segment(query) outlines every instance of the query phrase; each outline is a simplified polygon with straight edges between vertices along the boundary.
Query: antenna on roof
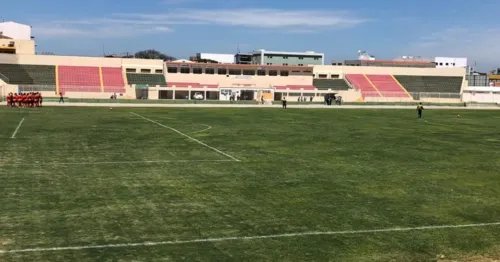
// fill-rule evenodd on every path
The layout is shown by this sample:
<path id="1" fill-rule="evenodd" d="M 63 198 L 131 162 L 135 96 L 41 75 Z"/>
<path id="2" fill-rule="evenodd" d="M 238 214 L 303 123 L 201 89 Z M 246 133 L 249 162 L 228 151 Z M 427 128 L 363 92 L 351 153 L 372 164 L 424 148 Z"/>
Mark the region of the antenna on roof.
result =
<path id="1" fill-rule="evenodd" d="M 237 54 L 240 54 L 240 51 L 239 44 L 237 44 Z"/>

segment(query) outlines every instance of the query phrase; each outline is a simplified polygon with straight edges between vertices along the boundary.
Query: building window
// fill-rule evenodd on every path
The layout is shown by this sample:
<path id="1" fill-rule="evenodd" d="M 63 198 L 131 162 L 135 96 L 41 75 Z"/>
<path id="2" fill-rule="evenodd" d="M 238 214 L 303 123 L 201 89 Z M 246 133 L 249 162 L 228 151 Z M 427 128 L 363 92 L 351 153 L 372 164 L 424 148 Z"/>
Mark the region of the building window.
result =
<path id="1" fill-rule="evenodd" d="M 446 66 L 450 65 L 448 64 L 450 63 L 446 63 Z"/>
<path id="2" fill-rule="evenodd" d="M 243 70 L 243 75 L 251 76 L 255 75 L 255 70 Z"/>
<path id="3" fill-rule="evenodd" d="M 180 73 L 185 74 L 189 74 L 190 72 L 190 68 L 188 67 L 181 67 L 180 69 Z"/>
<path id="4" fill-rule="evenodd" d="M 288 66 L 288 63 L 284 63 L 281 65 L 285 66 Z"/>
<path id="5" fill-rule="evenodd" d="M 318 78 L 327 78 L 327 74 L 320 74 L 319 73 Z"/>
<path id="6" fill-rule="evenodd" d="M 299 56 L 299 60 L 303 60 L 305 58 L 301 56 L 300 58 Z"/>
<path id="7" fill-rule="evenodd" d="M 340 78 L 339 75 L 335 74 L 332 74 L 331 77 L 333 79 L 339 79 Z"/>
<path id="8" fill-rule="evenodd" d="M 284 56 L 283 59 L 288 59 L 288 56 Z"/>
<path id="9" fill-rule="evenodd" d="M 274 57 L 272 56 L 267 56 L 267 58 L 272 59 Z"/>
<path id="10" fill-rule="evenodd" d="M 444 64 L 442 62 L 438 64 L 441 66 Z"/>
<path id="11" fill-rule="evenodd" d="M 227 69 L 225 68 L 218 68 L 218 74 L 221 75 L 226 75 L 227 73 Z"/>
<path id="12" fill-rule="evenodd" d="M 151 69 L 141 69 L 141 73 L 151 73 Z"/>
<path id="13" fill-rule="evenodd" d="M 229 75 L 240 75 L 242 74 L 242 70 L 240 69 L 229 69 Z"/>
<path id="14" fill-rule="evenodd" d="M 266 71 L 264 70 L 257 70 L 257 75 L 260 76 L 265 76 L 266 75 Z"/>
<path id="15" fill-rule="evenodd" d="M 205 68 L 205 74 L 213 74 L 211 75 L 215 74 L 215 69 L 213 68 Z"/>
<path id="16" fill-rule="evenodd" d="M 202 74 L 203 72 L 202 73 L 203 69 L 200 67 L 193 67 L 193 74 Z"/>
<path id="17" fill-rule="evenodd" d="M 314 60 L 319 60 L 319 57 L 314 57 Z"/>
<path id="18" fill-rule="evenodd" d="M 280 71 L 280 76 L 289 76 L 289 71 L 283 70 Z"/>
<path id="19" fill-rule="evenodd" d="M 156 68 L 155 73 L 160 74 L 164 73 L 163 72 L 163 70 L 161 69 L 157 69 Z"/>
<path id="20" fill-rule="evenodd" d="M 267 65 L 272 65 L 272 63 L 267 63 Z"/>
<path id="21" fill-rule="evenodd" d="M 131 73 L 135 73 L 137 70 L 133 68 L 126 68 L 126 72 Z"/>
<path id="22" fill-rule="evenodd" d="M 269 70 L 269 76 L 277 76 L 278 75 L 278 71 L 276 70 Z"/>
<path id="23" fill-rule="evenodd" d="M 178 67 L 167 67 L 167 72 L 170 73 L 177 73 L 178 71 Z"/>
<path id="24" fill-rule="evenodd" d="M 455 66 L 455 63 L 452 63 L 453 66 Z"/>
<path id="25" fill-rule="evenodd" d="M 304 64 L 298 64 L 298 66 L 304 66 Z"/>

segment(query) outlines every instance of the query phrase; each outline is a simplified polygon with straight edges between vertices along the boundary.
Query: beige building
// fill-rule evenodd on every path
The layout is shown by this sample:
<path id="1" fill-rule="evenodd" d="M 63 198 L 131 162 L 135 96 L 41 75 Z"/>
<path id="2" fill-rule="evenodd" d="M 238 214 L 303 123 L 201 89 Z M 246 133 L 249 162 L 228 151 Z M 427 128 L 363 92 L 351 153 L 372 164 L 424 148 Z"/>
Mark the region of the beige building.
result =
<path id="1" fill-rule="evenodd" d="M 421 100 L 426 96 L 410 94 L 404 98 L 386 96 L 372 97 L 366 95 L 367 91 L 350 82 L 347 76 L 356 74 L 368 76 L 381 75 L 402 77 L 406 76 L 415 77 L 416 80 L 409 79 L 409 85 L 426 77 L 450 77 L 460 80 L 460 87 L 454 89 L 453 100 L 459 99 L 461 87 L 467 86 L 464 68 L 427 68 L 323 65 L 311 66 L 283 66 L 166 62 L 159 60 L 42 55 L 34 55 L 34 45 L 28 39 L 25 43 L 21 41 L 15 48 L 31 54 L 0 54 L 0 77 L 3 95 L 9 92 L 43 91 L 46 96 L 53 96 L 62 91 L 67 97 L 78 98 L 108 98 L 114 94 L 123 99 L 183 99 L 228 100 L 234 99 L 251 100 L 280 100 L 283 96 L 292 101 L 304 96 L 308 100 L 322 101 L 325 94 L 333 93 L 342 96 L 345 101 L 406 101 Z M 81 82 L 70 82 L 78 76 Z M 403 90 L 406 83 L 400 83 L 396 80 Z M 0 39 L 0 47 L 2 42 L 10 39 Z M 433 93 L 440 90 L 438 85 Z M 370 83 L 375 87 L 378 83 Z M 86 81 L 87 78 L 95 81 Z"/>

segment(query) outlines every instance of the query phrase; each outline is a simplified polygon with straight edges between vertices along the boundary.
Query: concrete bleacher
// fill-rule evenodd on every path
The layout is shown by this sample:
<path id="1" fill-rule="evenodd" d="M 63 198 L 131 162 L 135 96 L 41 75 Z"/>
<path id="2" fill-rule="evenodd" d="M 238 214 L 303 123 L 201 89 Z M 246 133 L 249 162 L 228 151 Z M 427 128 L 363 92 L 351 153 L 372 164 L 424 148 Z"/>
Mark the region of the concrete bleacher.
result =
<path id="1" fill-rule="evenodd" d="M 127 80 L 129 85 L 135 84 L 136 85 L 163 86 L 167 86 L 167 83 L 164 75 L 162 74 L 158 74 L 136 73 L 127 73 Z"/>
<path id="2" fill-rule="evenodd" d="M 418 76 L 400 75 L 395 77 L 406 89 L 409 92 L 447 93 L 460 93 L 463 81 L 463 77 L 441 76 Z"/>
<path id="3" fill-rule="evenodd" d="M 407 97 L 407 98 L 411 97 L 407 90 L 391 75 L 365 75 L 371 83 L 380 93 L 384 97 Z"/>
<path id="4" fill-rule="evenodd" d="M 345 76 L 348 81 L 357 89 L 360 91 L 363 97 L 379 97 L 383 96 L 380 93 L 369 80 L 364 74 L 346 74 Z"/>
<path id="5" fill-rule="evenodd" d="M 0 64 L 0 73 L 3 81 L 10 84 L 19 85 L 49 85 L 55 86 L 56 82 L 55 66 L 45 65 L 32 65 L 10 64 Z"/>
<path id="6" fill-rule="evenodd" d="M 82 66 L 59 66 L 58 69 L 59 91 L 64 92 L 101 92 L 101 83 L 100 76 L 99 67 Z"/>
<path id="7" fill-rule="evenodd" d="M 319 90 L 329 90 L 327 89 L 334 90 L 348 90 L 350 86 L 346 83 L 344 79 L 313 79 L 313 85 Z"/>
<path id="8" fill-rule="evenodd" d="M 125 81 L 124 81 L 122 68 L 117 68 L 103 67 L 101 68 L 103 87 L 103 91 L 106 92 L 121 93 L 125 92 Z"/>

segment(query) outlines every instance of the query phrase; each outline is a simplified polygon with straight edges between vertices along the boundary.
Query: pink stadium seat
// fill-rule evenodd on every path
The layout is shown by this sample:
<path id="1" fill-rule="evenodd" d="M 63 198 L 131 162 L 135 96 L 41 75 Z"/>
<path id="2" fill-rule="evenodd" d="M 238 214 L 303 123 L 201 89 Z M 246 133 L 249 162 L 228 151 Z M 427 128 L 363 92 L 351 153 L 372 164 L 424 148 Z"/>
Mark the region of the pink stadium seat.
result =
<path id="1" fill-rule="evenodd" d="M 368 78 L 384 97 L 410 97 L 406 90 L 401 87 L 391 75 L 366 75 Z"/>
<path id="2" fill-rule="evenodd" d="M 363 97 L 380 97 L 380 96 L 377 91 L 363 74 L 346 74 L 345 76 L 350 83 L 357 89 L 360 90 Z"/>
<path id="3" fill-rule="evenodd" d="M 69 66 L 59 66 L 58 71 L 59 85 L 61 92 L 101 92 L 100 85 L 99 67 L 91 67 Z"/>
<path id="4" fill-rule="evenodd" d="M 123 73 L 121 68 L 114 68 L 102 67 L 103 86 L 104 92 L 123 93 L 125 92 L 125 87 L 124 89 L 125 84 L 123 76 Z"/>

